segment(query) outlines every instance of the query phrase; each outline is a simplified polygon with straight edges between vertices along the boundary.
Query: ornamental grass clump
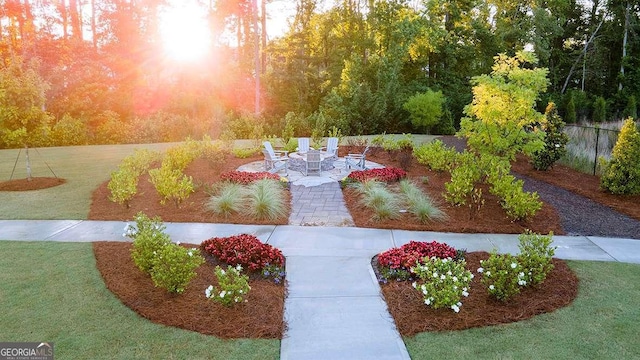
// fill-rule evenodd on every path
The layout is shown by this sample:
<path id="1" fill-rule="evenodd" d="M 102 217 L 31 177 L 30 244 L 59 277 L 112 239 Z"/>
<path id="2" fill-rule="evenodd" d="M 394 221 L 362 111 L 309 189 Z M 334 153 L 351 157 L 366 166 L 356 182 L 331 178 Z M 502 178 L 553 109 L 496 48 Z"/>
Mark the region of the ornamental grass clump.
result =
<path id="1" fill-rule="evenodd" d="M 373 218 L 376 220 L 397 219 L 400 215 L 400 200 L 398 196 L 390 191 L 388 189 L 384 183 L 373 180 L 369 180 L 360 184 L 356 187 L 362 196 L 361 202 L 363 206 L 372 209 L 374 213 Z"/>
<path id="2" fill-rule="evenodd" d="M 432 199 L 426 194 L 414 183 L 405 179 L 399 182 L 400 190 L 408 207 L 408 211 L 416 217 L 420 222 L 425 223 L 430 220 L 442 220 L 446 218 L 446 214 L 438 208 Z"/>
<path id="3" fill-rule="evenodd" d="M 230 307 L 238 303 L 247 302 L 244 297 L 250 292 L 251 288 L 248 282 L 249 278 L 247 275 L 242 274 L 242 266 L 238 265 L 234 267 L 228 265 L 226 271 L 217 265 L 214 271 L 218 282 L 218 286 L 209 285 L 205 292 L 206 297 L 225 306 Z"/>
<path id="4" fill-rule="evenodd" d="M 519 263 L 517 257 L 509 254 L 498 254 L 494 250 L 488 259 L 480 261 L 481 267 L 477 270 L 482 276 L 481 282 L 488 288 L 488 293 L 497 299 L 504 302 L 508 300 L 519 293 L 522 287 L 527 285 L 525 274 L 522 267 Z"/>
<path id="5" fill-rule="evenodd" d="M 262 179 L 254 182 L 249 185 L 247 191 L 247 198 L 243 213 L 248 216 L 258 219 L 264 219 L 275 220 L 287 216 L 287 207 L 285 203 L 284 189 L 278 180 L 266 179 Z"/>
<path id="6" fill-rule="evenodd" d="M 461 298 L 469 296 L 470 283 L 474 276 L 470 271 L 465 269 L 466 263 L 464 260 L 455 261 L 450 257 L 444 259 L 435 257 L 425 258 L 410 270 L 418 276 L 423 283 L 413 282 L 412 286 L 421 293 L 424 299 L 424 303 L 436 309 L 443 308 L 449 308 L 458 313 L 462 305 Z"/>
<path id="7" fill-rule="evenodd" d="M 207 208 L 217 214 L 221 214 L 225 216 L 240 212 L 243 208 L 243 204 L 246 198 L 247 192 L 244 186 L 238 183 L 230 182 L 226 182 L 222 184 L 217 195 L 211 196 L 206 205 Z"/>

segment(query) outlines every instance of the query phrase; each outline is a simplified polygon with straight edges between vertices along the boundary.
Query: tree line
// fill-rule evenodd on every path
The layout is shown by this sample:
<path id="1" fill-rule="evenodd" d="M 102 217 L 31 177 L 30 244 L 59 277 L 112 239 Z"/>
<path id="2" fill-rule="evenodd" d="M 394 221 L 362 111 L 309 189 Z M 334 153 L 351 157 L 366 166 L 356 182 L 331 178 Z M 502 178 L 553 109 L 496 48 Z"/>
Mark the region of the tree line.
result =
<path id="1" fill-rule="evenodd" d="M 284 36 L 271 39 L 267 28 L 268 0 L 196 0 L 209 22 L 213 41 L 207 56 L 195 63 L 174 63 L 162 56 L 158 12 L 171 3 L 167 0 L 76 0 L 49 2 L 3 0 L 0 21 L 0 128 L 3 132 L 1 147 L 22 145 L 24 138 L 20 131 L 38 135 L 28 137 L 34 145 L 57 145 L 181 140 L 177 137 L 227 134 L 238 137 L 279 134 L 287 124 L 294 125 L 296 135 L 309 135 L 313 130 L 334 128 L 351 135 L 389 132 L 453 132 L 472 99 L 471 78 L 491 72 L 497 54 L 513 55 L 524 49 L 534 51 L 539 67 L 548 69 L 549 87 L 537 105 L 541 111 L 550 100 L 557 104 L 560 115 L 568 121 L 619 119 L 636 113 L 635 102 L 639 92 L 638 33 L 640 1 L 602 0 L 585 1 L 567 0 L 336 0 L 326 11 L 322 0 L 295 0 L 296 9 Z M 432 113 L 440 114 L 435 121 L 417 122 L 414 109 L 417 99 L 439 105 Z M 255 114 L 256 77 L 259 81 L 260 114 Z"/>

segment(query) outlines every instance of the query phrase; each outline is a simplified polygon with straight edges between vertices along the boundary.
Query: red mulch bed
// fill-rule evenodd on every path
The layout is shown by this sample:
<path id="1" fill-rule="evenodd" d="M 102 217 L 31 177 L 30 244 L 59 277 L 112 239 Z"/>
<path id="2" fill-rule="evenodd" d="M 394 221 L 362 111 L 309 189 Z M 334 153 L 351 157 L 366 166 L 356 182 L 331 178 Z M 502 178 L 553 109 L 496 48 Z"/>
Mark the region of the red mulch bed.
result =
<path id="1" fill-rule="evenodd" d="M 569 167 L 560 164 L 556 164 L 551 168 L 545 171 L 538 171 L 533 168 L 525 156 L 519 155 L 516 162 L 512 163 L 512 170 L 520 174 L 555 185 L 588 198 L 594 201 L 608 206 L 619 212 L 627 215 L 635 219 L 640 220 L 640 195 L 631 196 L 615 195 L 603 191 L 600 187 L 600 177 L 579 172 Z"/>
<path id="2" fill-rule="evenodd" d="M 514 322 L 524 320 L 539 314 L 546 313 L 571 304 L 578 292 L 578 278 L 563 260 L 553 259 L 554 269 L 544 282 L 533 288 L 525 288 L 522 292 L 506 302 L 500 302 L 489 295 L 481 281 L 481 277 L 476 272 L 480 265 L 480 260 L 489 258 L 489 252 L 471 252 L 466 254 L 467 268 L 475 275 L 470 287 L 469 296 L 461 300 L 463 304 L 457 314 L 450 309 L 440 309 L 436 310 L 426 305 L 420 293 L 412 287 L 410 282 L 392 282 L 381 285 L 389 310 L 394 319 L 399 332 L 404 336 L 412 336 L 420 332 L 431 331 L 442 331 L 459 330 Z"/>
<path id="3" fill-rule="evenodd" d="M 159 216 L 164 222 L 195 222 L 241 224 L 269 224 L 284 225 L 288 223 L 288 217 L 284 217 L 276 221 L 268 220 L 247 219 L 239 215 L 235 215 L 227 217 L 213 213 L 205 208 L 205 204 L 210 196 L 209 191 L 211 185 L 219 180 L 219 173 L 235 170 L 241 165 L 256 161 L 263 160 L 262 156 L 257 156 L 241 159 L 228 155 L 222 166 L 211 166 L 206 159 L 197 159 L 186 168 L 184 172 L 187 176 L 192 176 L 193 180 L 196 185 L 196 191 L 178 207 L 168 201 L 164 206 L 160 202 L 161 198 L 150 181 L 148 173 L 140 176 L 138 184 L 138 194 L 131 200 L 129 208 L 109 200 L 108 180 L 101 184 L 92 194 L 92 202 L 88 219 L 93 220 L 117 220 L 130 221 L 140 210 L 150 217 Z M 285 202 L 290 204 L 290 197 Z M 286 197 L 291 196 L 286 191 Z"/>
<path id="4" fill-rule="evenodd" d="M 1 182 L 0 183 L 0 191 L 28 191 L 44 189 L 53 187 L 61 185 L 65 183 L 67 180 L 55 177 L 32 177 L 31 180 L 26 179 L 17 179 Z"/>
<path id="5" fill-rule="evenodd" d="M 254 338 L 281 339 L 285 328 L 283 316 L 285 285 L 277 285 L 270 281 L 253 276 L 250 281 L 251 290 L 245 299 L 249 301 L 228 308 L 205 297 L 205 289 L 210 285 L 217 285 L 214 269 L 216 264 L 210 260 L 197 269 L 198 276 L 192 280 L 184 293 L 178 295 L 169 293 L 163 289 L 155 287 L 151 279 L 134 265 L 130 255 L 131 243 L 123 242 L 94 242 L 93 247 L 97 266 L 108 289 L 112 292 L 126 305 L 143 317 L 159 324 L 177 327 L 223 338 Z M 195 248 L 199 245 L 182 245 Z"/>
<path id="6" fill-rule="evenodd" d="M 496 196 L 490 194 L 487 186 L 481 186 L 485 202 L 480 211 L 473 211 L 467 206 L 453 206 L 445 201 L 442 194 L 445 193 L 445 183 L 451 180 L 448 172 L 438 172 L 432 171 L 421 165 L 413 157 L 408 165 L 402 163 L 399 155 L 379 149 L 367 154 L 367 159 L 388 166 L 403 168 L 408 172 L 408 178 L 412 179 L 428 194 L 439 203 L 439 208 L 447 214 L 447 220 L 423 223 L 408 213 L 401 214 L 400 219 L 390 220 L 374 220 L 371 212 L 360 205 L 360 197 L 355 190 L 347 188 L 343 191 L 346 203 L 357 227 L 368 227 L 375 228 L 464 233 L 507 233 L 518 234 L 527 229 L 540 233 L 548 233 L 552 231 L 559 236 L 565 234 L 556 211 L 551 205 L 544 204 L 542 209 L 533 217 L 526 221 L 512 222 L 500 205 Z M 363 151 L 359 148 L 353 148 L 348 151 L 357 153 Z M 429 178 L 426 185 L 420 180 L 425 177 Z"/>

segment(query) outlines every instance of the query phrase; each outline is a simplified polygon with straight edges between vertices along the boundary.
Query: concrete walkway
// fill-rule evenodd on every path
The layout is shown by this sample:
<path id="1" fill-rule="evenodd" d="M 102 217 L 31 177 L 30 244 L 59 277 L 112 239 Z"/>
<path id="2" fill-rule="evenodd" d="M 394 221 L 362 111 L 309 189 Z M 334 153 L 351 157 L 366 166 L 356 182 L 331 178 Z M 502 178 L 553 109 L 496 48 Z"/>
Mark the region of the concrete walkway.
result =
<path id="1" fill-rule="evenodd" d="M 389 313 L 370 265 L 371 258 L 379 252 L 402 245 L 412 240 L 444 242 L 457 248 L 465 248 L 469 251 L 496 249 L 500 252 L 518 253 L 518 235 L 444 233 L 370 229 L 351 227 L 327 227 L 177 223 L 166 223 L 168 233 L 174 242 L 197 243 L 214 236 L 226 236 L 242 233 L 254 234 L 264 242 L 270 243 L 283 251 L 287 259 L 288 296 L 285 305 L 285 319 L 289 326 L 281 345 L 281 359 L 408 359 L 408 353 Z M 121 236 L 126 222 L 115 221 L 49 220 L 36 221 L 0 220 L 0 240 L 80 242 L 107 240 L 116 241 L 129 241 Z M 554 236 L 557 257 L 565 259 L 627 262 L 640 264 L 640 240 L 577 236 Z"/>

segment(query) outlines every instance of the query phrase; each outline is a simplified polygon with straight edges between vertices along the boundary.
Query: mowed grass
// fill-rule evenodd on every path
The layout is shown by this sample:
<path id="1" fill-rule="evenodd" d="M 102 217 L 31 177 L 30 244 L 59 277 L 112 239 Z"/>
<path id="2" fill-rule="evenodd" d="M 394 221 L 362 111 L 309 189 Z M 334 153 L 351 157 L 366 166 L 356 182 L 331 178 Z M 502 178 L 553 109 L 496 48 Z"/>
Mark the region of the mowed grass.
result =
<path id="1" fill-rule="evenodd" d="M 52 169 L 56 176 L 68 180 L 65 184 L 51 188 L 33 191 L 15 192 L 4 191 L 0 192 L 0 219 L 32 219 L 36 220 L 49 219 L 86 219 L 90 208 L 92 192 L 103 182 L 110 179 L 111 172 L 116 170 L 123 158 L 133 153 L 136 148 L 145 148 L 158 151 L 164 151 L 176 143 L 166 143 L 162 144 L 78 146 L 30 149 L 29 154 L 33 177 L 53 177 Z M 10 179 L 14 165 L 18 159 L 13 179 L 23 179 L 27 177 L 26 170 L 26 159 L 24 150 L 10 149 L 12 150 L 0 150 L 0 181 L 6 181 Z"/>
<path id="2" fill-rule="evenodd" d="M 412 359 L 640 359 L 640 308 L 637 303 L 640 296 L 640 265 L 634 264 L 580 261 L 569 261 L 569 265 L 577 274 L 580 280 L 580 293 L 572 305 L 552 313 L 537 316 L 529 320 L 506 325 L 452 332 L 434 333 L 422 333 L 414 337 L 404 339 Z"/>
<path id="3" fill-rule="evenodd" d="M 107 290 L 96 267 L 91 243 L 21 242 L 0 241 L 0 308 L 4 309 L 0 314 L 0 340 L 7 342 L 54 342 L 56 358 L 65 359 L 279 359 L 280 340 L 223 340 L 193 332 L 155 324 L 139 316 L 125 306 Z"/>

